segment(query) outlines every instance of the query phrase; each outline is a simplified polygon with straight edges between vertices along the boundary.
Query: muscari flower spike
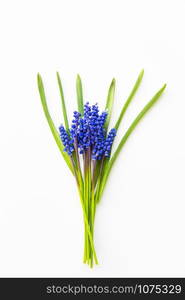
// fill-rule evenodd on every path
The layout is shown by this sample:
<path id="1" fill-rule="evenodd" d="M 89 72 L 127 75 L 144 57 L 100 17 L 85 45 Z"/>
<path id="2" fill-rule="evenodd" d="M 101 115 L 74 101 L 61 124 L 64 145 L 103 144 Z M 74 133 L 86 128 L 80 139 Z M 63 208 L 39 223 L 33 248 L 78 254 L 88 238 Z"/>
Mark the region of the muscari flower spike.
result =
<path id="1" fill-rule="evenodd" d="M 71 127 L 69 136 L 62 125 L 59 127 L 60 135 L 62 142 L 64 146 L 64 150 L 71 156 L 74 149 L 74 140 L 76 140 L 77 145 L 79 149 L 79 153 L 82 154 L 89 148 L 91 148 L 92 156 L 92 160 L 100 160 L 104 157 L 110 157 L 111 150 L 114 139 L 116 135 L 116 129 L 114 128 L 110 130 L 106 138 L 106 131 L 104 127 L 108 113 L 105 111 L 99 114 L 99 109 L 97 104 L 90 106 L 88 101 L 84 106 L 84 115 L 82 118 L 80 113 L 76 111 L 73 114 L 73 118 Z"/>
<path id="2" fill-rule="evenodd" d="M 142 70 L 138 77 L 132 90 L 121 111 L 114 128 L 107 132 L 114 100 L 115 84 L 115 79 L 112 80 L 108 93 L 105 112 L 99 113 L 99 108 L 97 103 L 91 106 L 88 101 L 83 106 L 83 99 L 82 82 L 78 74 L 76 83 L 77 93 L 77 97 L 78 111 L 73 112 L 73 118 L 71 127 L 69 129 L 67 114 L 62 86 L 59 74 L 57 72 L 57 77 L 60 93 L 65 126 L 61 125 L 58 132 L 52 120 L 48 108 L 43 83 L 40 74 L 38 74 L 38 85 L 42 106 L 53 136 L 59 148 L 64 159 L 76 180 L 84 217 L 84 230 L 85 234 L 84 243 L 84 253 L 83 262 L 92 267 L 94 262 L 97 264 L 98 262 L 94 245 L 94 224 L 97 205 L 101 198 L 109 176 L 111 169 L 128 138 L 141 120 L 149 110 L 158 100 L 166 87 L 166 84 L 158 91 L 137 116 L 123 136 L 118 146 L 113 154 L 111 154 L 114 140 L 124 115 L 139 87 L 143 77 L 144 71 Z M 83 170 L 80 166 L 83 165 Z"/>
<path id="3" fill-rule="evenodd" d="M 67 152 L 69 156 L 71 156 L 73 151 L 74 151 L 74 144 L 73 146 L 74 141 L 73 141 L 72 137 L 69 136 L 65 129 L 63 125 L 62 125 L 59 127 L 60 137 L 64 146 L 64 151 Z"/>

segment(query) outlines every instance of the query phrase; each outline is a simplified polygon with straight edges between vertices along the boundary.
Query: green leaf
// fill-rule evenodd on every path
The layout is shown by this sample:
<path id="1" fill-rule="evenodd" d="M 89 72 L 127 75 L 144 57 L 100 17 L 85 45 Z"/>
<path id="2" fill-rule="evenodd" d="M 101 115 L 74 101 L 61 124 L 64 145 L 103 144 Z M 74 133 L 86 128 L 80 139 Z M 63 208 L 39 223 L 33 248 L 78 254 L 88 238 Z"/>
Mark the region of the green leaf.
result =
<path id="1" fill-rule="evenodd" d="M 53 122 L 49 112 L 46 100 L 46 98 L 43 83 L 40 74 L 38 74 L 37 77 L 38 87 L 41 101 L 44 112 L 46 118 L 51 131 L 59 149 L 61 153 L 69 168 L 72 172 L 73 174 L 73 169 L 70 158 L 69 158 L 68 154 L 63 151 L 64 149 L 64 147 L 62 143 L 58 132 Z"/>
<path id="2" fill-rule="evenodd" d="M 113 107 L 114 100 L 115 90 L 115 84 L 116 82 L 114 78 L 113 79 L 109 88 L 108 93 L 106 104 L 105 110 L 106 109 L 108 113 L 108 114 L 105 124 L 105 129 L 107 130 L 109 125 L 112 111 Z"/>
<path id="3" fill-rule="evenodd" d="M 84 111 L 83 96 L 83 92 L 81 79 L 78 73 L 76 80 L 76 86 L 77 100 L 78 110 L 81 114 L 83 116 Z"/>
<path id="4" fill-rule="evenodd" d="M 109 162 L 104 172 L 104 175 L 102 179 L 101 184 L 100 192 L 98 196 L 98 200 L 100 199 L 107 181 L 108 177 L 113 166 L 119 154 L 122 149 L 128 138 L 131 134 L 140 121 L 150 109 L 157 101 L 159 99 L 166 87 L 166 83 L 153 97 L 141 111 L 137 116 L 126 132 L 112 157 Z"/>
<path id="5" fill-rule="evenodd" d="M 69 124 L 67 114 L 66 108 L 64 95 L 61 81 L 59 73 L 57 71 L 56 75 L 57 73 L 57 79 L 60 92 L 61 99 L 62 109 L 64 121 L 66 130 L 69 131 Z"/>
<path id="6" fill-rule="evenodd" d="M 119 117 L 117 122 L 116 123 L 114 127 L 117 131 L 119 127 L 124 115 L 125 115 L 125 113 L 129 105 L 133 99 L 139 87 L 142 80 L 144 74 L 144 70 L 142 70 L 139 75 L 131 92 L 122 109 Z"/>

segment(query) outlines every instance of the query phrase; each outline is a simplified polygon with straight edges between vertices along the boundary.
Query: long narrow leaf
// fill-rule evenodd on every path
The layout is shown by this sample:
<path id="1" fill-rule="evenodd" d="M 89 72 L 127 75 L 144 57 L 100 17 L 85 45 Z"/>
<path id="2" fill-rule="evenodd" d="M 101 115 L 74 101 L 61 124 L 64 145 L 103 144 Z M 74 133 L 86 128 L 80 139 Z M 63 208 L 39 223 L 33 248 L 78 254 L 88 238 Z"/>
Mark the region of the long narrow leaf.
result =
<path id="1" fill-rule="evenodd" d="M 104 172 L 104 175 L 102 180 L 101 185 L 99 196 L 98 198 L 100 199 L 107 181 L 109 175 L 114 163 L 116 160 L 119 154 L 122 149 L 128 138 L 131 134 L 140 121 L 154 104 L 155 104 L 162 94 L 166 87 L 166 83 L 153 97 L 148 103 L 141 111 L 137 116 L 131 125 L 126 132 L 116 150 L 114 154 L 108 164 Z"/>
<path id="2" fill-rule="evenodd" d="M 117 131 L 128 107 L 135 95 L 139 87 L 142 80 L 144 74 L 144 70 L 142 70 L 139 75 L 130 94 L 125 103 L 122 109 L 117 122 L 116 123 L 114 127 Z M 109 159 L 108 157 L 104 163 L 102 170 L 102 174 L 104 174 L 105 170 L 106 170 L 107 166 L 109 163 Z M 111 88 L 110 86 L 109 93 Z M 99 180 L 100 182 L 100 177 Z M 108 98 L 109 100 L 109 97 Z"/>
<path id="3" fill-rule="evenodd" d="M 78 111 L 81 113 L 82 117 L 84 112 L 83 97 L 83 92 L 81 79 L 78 73 L 76 80 L 76 87 L 77 99 Z"/>
<path id="4" fill-rule="evenodd" d="M 46 118 L 52 133 L 54 138 L 61 153 L 63 157 L 69 168 L 72 172 L 73 174 L 73 170 L 71 162 L 69 156 L 63 151 L 64 147 L 61 141 L 60 137 L 56 128 L 53 122 L 49 112 L 46 100 L 46 98 L 43 83 L 40 74 L 38 74 L 37 77 L 38 87 L 40 95 L 40 97 L 42 105 L 44 112 Z"/>
<path id="5" fill-rule="evenodd" d="M 131 92 L 122 109 L 119 117 L 117 122 L 116 123 L 114 127 L 117 131 L 119 127 L 124 115 L 125 115 L 125 113 L 129 105 L 133 99 L 139 87 L 142 80 L 144 74 L 144 70 L 142 70 L 139 75 Z"/>
<path id="6" fill-rule="evenodd" d="M 64 95 L 61 81 L 59 73 L 57 71 L 56 75 L 57 73 L 57 79 L 60 93 L 61 99 L 62 109 L 64 121 L 66 130 L 68 131 L 69 129 L 69 124 L 67 114 L 66 108 Z"/>
<path id="7" fill-rule="evenodd" d="M 107 131 L 110 121 L 110 119 L 113 107 L 115 91 L 115 86 L 116 82 L 114 78 L 113 79 L 110 85 L 108 92 L 106 104 L 105 109 L 108 113 L 106 123 L 105 121 L 105 126 L 104 126 L 106 131 Z M 105 169 L 108 162 L 108 157 L 105 162 L 104 160 L 102 164 L 98 161 L 96 165 L 96 173 L 95 171 L 96 176 L 95 181 L 97 184 L 97 190 L 96 194 L 98 193 L 101 181 L 101 179 Z M 100 171 L 101 169 L 101 173 Z M 97 182 L 96 180 L 97 178 Z"/>
<path id="8" fill-rule="evenodd" d="M 107 110 L 108 114 L 105 125 L 105 129 L 107 130 L 109 125 L 110 120 L 113 107 L 114 100 L 115 90 L 115 83 L 116 83 L 115 79 L 113 79 L 109 88 L 107 98 L 106 105 L 105 109 Z"/>

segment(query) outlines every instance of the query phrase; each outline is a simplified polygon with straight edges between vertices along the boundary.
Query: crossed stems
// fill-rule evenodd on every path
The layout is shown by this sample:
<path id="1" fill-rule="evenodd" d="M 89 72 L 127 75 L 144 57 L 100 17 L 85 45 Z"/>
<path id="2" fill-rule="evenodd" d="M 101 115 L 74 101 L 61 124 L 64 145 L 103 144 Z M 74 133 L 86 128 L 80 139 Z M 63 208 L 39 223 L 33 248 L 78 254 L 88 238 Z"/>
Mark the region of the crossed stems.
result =
<path id="1" fill-rule="evenodd" d="M 71 157 L 71 161 L 73 166 L 74 174 L 77 184 L 79 194 L 83 212 L 84 222 L 84 253 L 83 262 L 89 264 L 92 268 L 94 261 L 97 265 L 98 262 L 94 245 L 94 224 L 96 209 L 96 205 L 99 200 L 99 194 L 100 180 L 102 173 L 103 168 L 105 159 L 105 156 L 101 161 L 101 162 L 91 159 L 91 146 L 86 150 L 83 155 L 83 167 L 84 165 L 83 176 L 82 173 L 81 166 L 79 157 L 77 140 L 75 137 L 74 142 L 74 147 L 75 151 Z"/>

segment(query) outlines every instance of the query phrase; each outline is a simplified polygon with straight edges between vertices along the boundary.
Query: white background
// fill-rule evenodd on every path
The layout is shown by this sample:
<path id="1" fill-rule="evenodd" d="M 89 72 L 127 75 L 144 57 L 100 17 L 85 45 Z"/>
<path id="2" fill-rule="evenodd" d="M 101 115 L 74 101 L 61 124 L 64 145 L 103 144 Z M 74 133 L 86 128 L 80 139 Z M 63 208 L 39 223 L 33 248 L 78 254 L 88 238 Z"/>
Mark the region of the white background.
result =
<path id="1" fill-rule="evenodd" d="M 140 276 L 185 276 L 185 241 L 184 237 L 185 221 L 185 190 L 184 186 L 185 168 L 185 46 L 184 38 L 185 22 L 185 1 L 181 0 L 91 0 L 53 0 L 11 1 L 0 1 L 0 168 L 0 276 L 58 276 L 62 277 L 85 276 L 129 277 Z M 121 136 L 140 109 L 163 84 L 167 82 L 167 88 L 161 99 L 141 123 L 126 144 L 113 170 L 102 201 L 98 208 L 95 232 L 95 244 L 100 264 L 92 270 L 82 263 L 83 245 L 83 229 L 82 214 L 74 180 L 66 167 L 51 135 L 42 110 L 36 84 L 36 73 L 40 72 L 44 80 L 48 101 L 52 116 L 58 126 L 62 121 L 60 101 L 55 72 L 61 73 L 69 114 L 76 109 L 75 86 L 76 73 L 80 73 L 83 80 L 85 99 L 93 103 L 98 101 L 103 110 L 109 84 L 113 76 L 118 80 L 112 126 L 142 67 L 145 69 L 145 75 L 139 91 L 128 111 L 115 143 L 117 145 Z"/>

